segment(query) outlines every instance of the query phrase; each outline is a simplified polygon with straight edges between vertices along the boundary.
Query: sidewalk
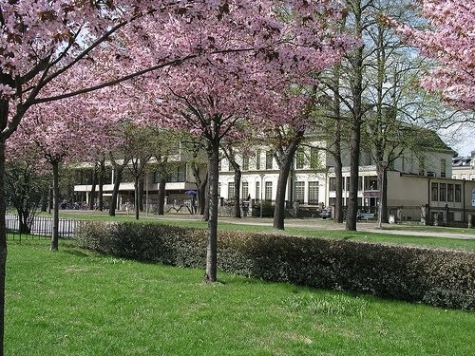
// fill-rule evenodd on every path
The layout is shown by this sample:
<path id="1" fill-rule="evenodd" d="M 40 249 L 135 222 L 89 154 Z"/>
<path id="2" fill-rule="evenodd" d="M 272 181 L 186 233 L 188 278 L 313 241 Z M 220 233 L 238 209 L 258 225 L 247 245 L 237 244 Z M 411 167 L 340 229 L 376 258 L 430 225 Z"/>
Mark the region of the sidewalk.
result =
<path id="1" fill-rule="evenodd" d="M 420 226 L 421 230 L 429 228 L 434 231 L 417 231 L 418 226 L 412 226 L 393 224 L 383 224 L 381 229 L 376 222 L 357 222 L 357 231 L 364 232 L 379 233 L 399 235 L 427 237 L 439 237 L 459 239 L 475 240 L 475 229 L 467 230 L 467 233 L 450 232 L 454 229 L 442 227 L 432 227 Z M 289 218 L 285 220 L 285 227 L 300 228 L 313 228 L 321 230 L 345 230 L 345 224 L 338 224 L 330 219 L 312 218 L 300 219 Z M 232 224 L 262 226 L 273 226 L 273 218 L 263 218 L 247 217 L 239 219 L 231 217 L 219 217 L 218 221 Z M 157 218 L 174 220 L 185 219 L 194 219 L 198 220 L 202 219 L 202 215 L 170 214 L 166 214 Z"/>

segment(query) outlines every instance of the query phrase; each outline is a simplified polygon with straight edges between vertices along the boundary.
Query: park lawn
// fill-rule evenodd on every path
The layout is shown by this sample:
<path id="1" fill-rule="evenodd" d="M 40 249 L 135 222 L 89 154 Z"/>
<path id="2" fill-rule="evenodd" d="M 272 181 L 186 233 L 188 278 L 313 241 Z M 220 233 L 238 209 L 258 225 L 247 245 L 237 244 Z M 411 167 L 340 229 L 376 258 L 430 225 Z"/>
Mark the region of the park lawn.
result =
<path id="1" fill-rule="evenodd" d="M 230 274 L 218 273 L 219 282 L 215 284 L 202 283 L 203 269 L 188 269 L 130 261 L 99 255 L 73 247 L 70 241 L 61 241 L 59 253 L 48 251 L 49 240 L 36 238 L 10 241 L 7 274 L 5 355 L 53 355 L 57 356 L 106 355 L 167 355 L 200 356 L 253 355 L 468 355 L 473 353 L 473 333 L 475 318 L 473 313 L 379 299 L 369 296 L 318 290 L 284 284 L 269 283 Z"/>

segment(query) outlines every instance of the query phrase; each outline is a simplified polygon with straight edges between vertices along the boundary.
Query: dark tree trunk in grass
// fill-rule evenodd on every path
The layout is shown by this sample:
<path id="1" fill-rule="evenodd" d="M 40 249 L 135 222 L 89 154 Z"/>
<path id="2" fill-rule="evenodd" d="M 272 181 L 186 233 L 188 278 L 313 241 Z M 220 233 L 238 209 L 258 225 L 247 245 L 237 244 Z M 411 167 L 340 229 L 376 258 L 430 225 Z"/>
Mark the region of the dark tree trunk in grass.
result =
<path id="1" fill-rule="evenodd" d="M 206 203 L 206 197 L 208 194 L 208 174 L 206 174 L 206 176 L 201 180 L 199 185 L 198 188 L 198 197 L 199 211 L 201 215 L 204 215 L 207 204 Z"/>
<path id="2" fill-rule="evenodd" d="M 234 209 L 235 207 L 234 216 L 236 218 L 241 218 L 241 214 L 240 195 L 241 175 L 241 171 L 239 165 L 237 165 L 237 170 L 235 166 L 234 177 L 235 186 L 234 203 Z"/>
<path id="3" fill-rule="evenodd" d="M 116 214 L 117 204 L 117 200 L 123 172 L 123 166 L 117 166 L 115 170 L 114 184 L 112 193 L 110 206 L 109 209 L 109 216 L 115 216 Z"/>
<path id="4" fill-rule="evenodd" d="M 334 171 L 335 170 L 336 195 L 335 200 L 334 215 L 333 217 L 335 222 L 339 223 L 343 223 L 344 218 L 343 213 L 343 203 L 342 190 L 343 182 L 342 169 L 343 167 L 341 149 L 343 119 L 341 115 L 341 90 L 340 85 L 341 69 L 341 65 L 336 65 L 333 70 L 334 76 L 334 87 L 332 105 L 332 111 L 335 117 L 333 142 L 332 147 L 332 153 L 335 163 Z"/>
<path id="5" fill-rule="evenodd" d="M 207 193 L 208 179 L 208 172 L 201 178 L 201 171 L 200 166 L 194 161 L 191 166 L 192 172 L 196 182 L 197 186 L 197 190 L 198 208 L 199 214 L 204 215 L 205 213 L 205 209 L 207 205 L 206 203 L 207 199 L 206 199 L 208 192 Z M 193 158 L 196 160 L 197 154 L 194 154 Z"/>
<path id="6" fill-rule="evenodd" d="M 98 179 L 98 172 L 99 166 L 98 168 L 97 162 L 96 164 L 93 171 L 92 179 L 92 183 L 89 201 L 88 208 L 90 210 L 94 210 L 95 203 L 96 199 L 95 194 L 96 196 L 96 190 Z"/>
<path id="7" fill-rule="evenodd" d="M 4 171 L 5 173 L 5 137 L 0 135 L 0 345 L 4 344 L 5 318 L 5 289 L 6 273 L 7 251 L 6 227 L 5 216 L 6 213 Z M 1 128 L 3 129 L 7 121 L 8 113 L 8 102 L 0 99 L 0 120 Z M 3 345 L 0 348 L 0 356 L 4 356 Z"/>
<path id="8" fill-rule="evenodd" d="M 58 251 L 59 243 L 59 160 L 52 160 L 53 180 L 53 221 L 51 241 L 50 250 L 53 251 Z"/>
<path id="9" fill-rule="evenodd" d="M 208 170 L 208 176 L 207 180 L 208 184 L 206 184 L 204 195 L 205 196 L 204 203 L 203 220 L 205 221 L 209 221 L 210 211 L 210 198 L 209 200 L 210 192 L 210 186 L 209 182 L 210 182 L 209 174 L 210 174 Z"/>
<path id="10" fill-rule="evenodd" d="M 158 215 L 164 215 L 164 210 L 166 189 L 167 176 L 163 175 L 160 175 L 159 189 L 158 192 L 158 204 L 157 211 Z"/>
<path id="11" fill-rule="evenodd" d="M 285 149 L 282 148 L 276 151 L 277 159 L 280 168 L 277 186 L 273 225 L 274 228 L 280 230 L 284 230 L 285 210 L 285 198 L 287 183 L 295 154 L 301 141 L 302 141 L 305 131 L 297 131 L 290 143 Z"/>
<path id="12" fill-rule="evenodd" d="M 350 183 L 348 201 L 348 206 L 346 218 L 346 229 L 352 231 L 356 231 L 358 200 L 359 158 L 360 152 L 361 130 L 361 126 L 363 115 L 363 109 L 362 100 L 363 92 L 364 46 L 360 46 L 352 53 L 349 61 L 351 66 L 350 73 L 350 80 L 352 104 L 350 144 Z M 362 4 L 358 1 L 353 2 L 354 26 L 354 36 L 358 38 L 363 38 L 363 23 Z"/>
<path id="13" fill-rule="evenodd" d="M 101 160 L 100 163 L 100 167 L 98 181 L 99 188 L 98 197 L 98 207 L 99 211 L 103 211 L 104 208 L 103 185 L 104 187 L 106 169 L 105 168 L 105 160 Z"/>
<path id="14" fill-rule="evenodd" d="M 334 156 L 335 162 L 335 185 L 336 193 L 335 202 L 334 215 L 333 217 L 335 222 L 342 223 L 344 219 L 343 208 L 343 199 L 342 194 L 343 180 L 342 171 L 343 163 L 342 165 L 341 155 L 336 155 L 338 156 Z"/>
<path id="15" fill-rule="evenodd" d="M 140 205 L 140 198 L 141 192 L 139 188 L 140 186 L 140 178 L 139 176 L 135 176 L 134 179 L 134 192 L 135 194 L 134 199 L 134 203 L 135 219 L 138 220 L 139 220 L 140 214 L 139 203 Z"/>
<path id="16" fill-rule="evenodd" d="M 217 282 L 217 237 L 218 215 L 218 178 L 219 174 L 218 170 L 219 156 L 219 138 L 210 138 L 207 152 L 209 165 L 209 195 L 208 199 L 209 203 L 208 238 L 206 261 L 205 282 Z"/>

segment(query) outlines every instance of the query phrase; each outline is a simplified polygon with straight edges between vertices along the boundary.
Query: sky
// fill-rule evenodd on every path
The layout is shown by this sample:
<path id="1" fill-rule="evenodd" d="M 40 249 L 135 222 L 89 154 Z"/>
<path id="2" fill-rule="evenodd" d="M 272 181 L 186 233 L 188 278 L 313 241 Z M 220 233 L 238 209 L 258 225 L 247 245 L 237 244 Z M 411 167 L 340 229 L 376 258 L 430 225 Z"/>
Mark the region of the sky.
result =
<path id="1" fill-rule="evenodd" d="M 470 156 L 472 151 L 475 151 L 475 128 L 464 127 L 459 129 L 454 133 L 449 133 L 445 134 L 440 132 L 441 137 L 447 145 L 457 152 L 461 156 Z"/>

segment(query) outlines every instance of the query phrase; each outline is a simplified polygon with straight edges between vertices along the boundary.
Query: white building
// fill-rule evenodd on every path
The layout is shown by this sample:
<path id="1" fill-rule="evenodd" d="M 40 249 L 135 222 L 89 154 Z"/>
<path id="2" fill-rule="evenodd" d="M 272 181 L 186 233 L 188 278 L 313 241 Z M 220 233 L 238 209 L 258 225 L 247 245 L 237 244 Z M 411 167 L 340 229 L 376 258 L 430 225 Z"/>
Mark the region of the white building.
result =
<path id="1" fill-rule="evenodd" d="M 467 221 L 468 215 L 475 214 L 475 207 L 471 205 L 475 192 L 475 171 L 472 164 L 457 166 L 457 161 L 452 161 L 454 151 L 443 145 L 417 154 L 406 152 L 393 163 L 387 173 L 388 208 L 394 212 L 397 208 L 400 219 L 420 221 L 422 215 L 427 219 L 433 219 L 433 214 L 439 214 L 444 221 Z M 295 207 L 296 201 L 302 209 L 308 209 L 334 205 L 336 197 L 334 163 L 331 155 L 320 149 L 323 143 L 308 137 L 297 153 L 287 184 L 285 199 L 288 207 Z M 253 203 L 265 201 L 275 201 L 279 170 L 270 147 L 262 144 L 256 145 L 252 155 L 236 157 L 242 171 L 240 193 L 240 199 L 246 201 L 250 199 Z M 170 206 L 179 206 L 191 198 L 185 192 L 197 189 L 188 158 L 183 154 L 174 158 L 177 163 L 176 167 L 165 187 L 167 196 L 166 203 Z M 358 191 L 358 204 L 361 209 L 368 212 L 376 212 L 380 194 L 377 182 L 376 165 L 369 154 L 362 154 L 360 160 L 360 169 Z M 219 194 L 223 203 L 234 198 L 235 192 L 234 172 L 228 161 L 223 158 L 220 163 L 219 176 Z M 159 181 L 157 173 L 148 173 L 144 179 L 144 203 L 150 207 L 156 204 Z M 91 190 L 91 171 L 87 169 L 80 170 L 82 177 L 73 189 L 83 200 L 88 201 Z M 134 201 L 134 186 L 132 177 L 126 175 L 121 185 L 118 206 Z M 344 156 L 343 161 L 343 206 L 347 205 L 349 193 L 349 156 Z M 107 183 L 104 187 L 105 196 L 110 196 L 113 188 L 114 172 L 110 169 Z"/>

